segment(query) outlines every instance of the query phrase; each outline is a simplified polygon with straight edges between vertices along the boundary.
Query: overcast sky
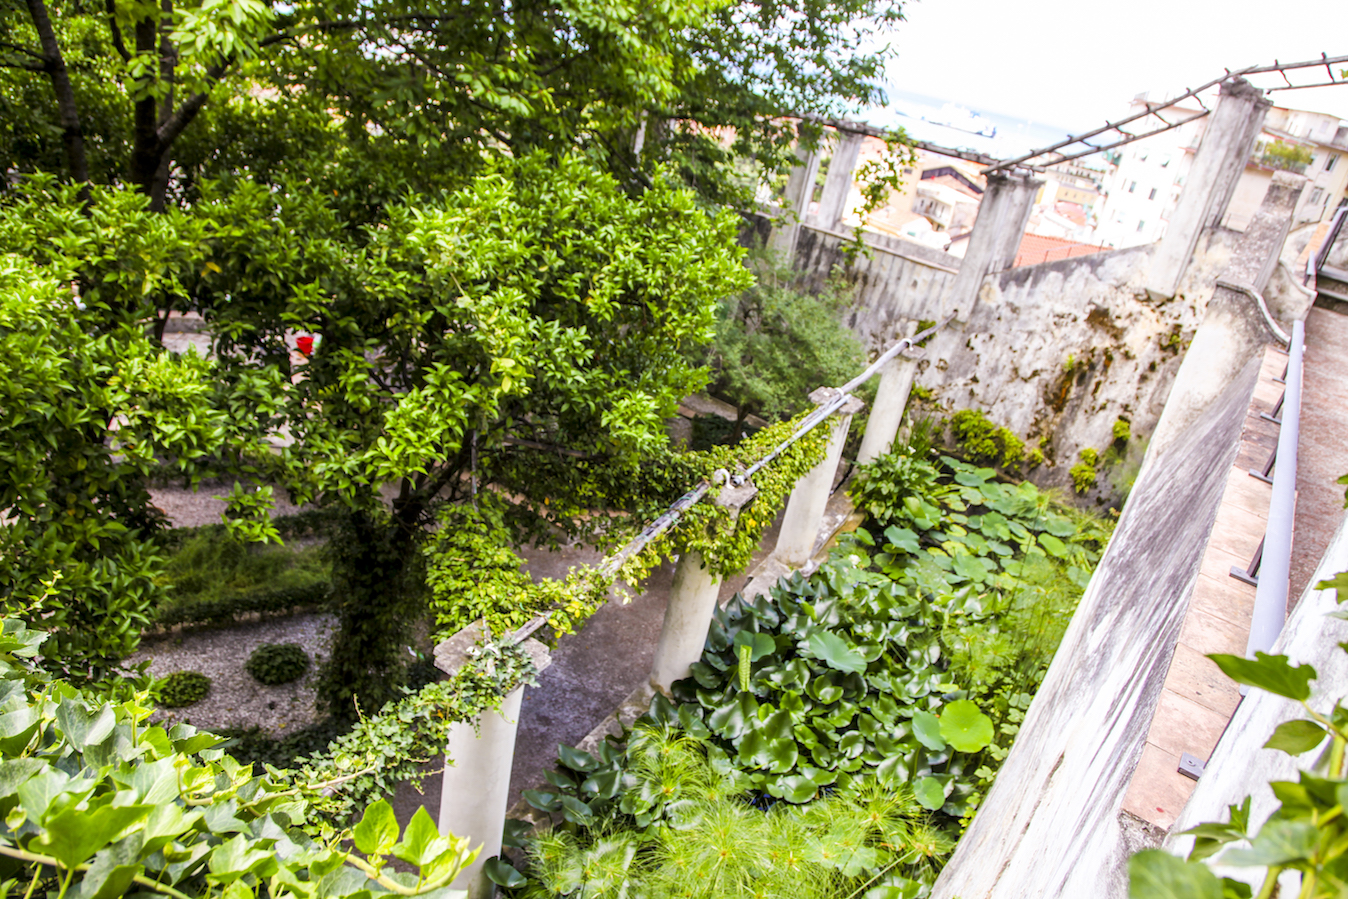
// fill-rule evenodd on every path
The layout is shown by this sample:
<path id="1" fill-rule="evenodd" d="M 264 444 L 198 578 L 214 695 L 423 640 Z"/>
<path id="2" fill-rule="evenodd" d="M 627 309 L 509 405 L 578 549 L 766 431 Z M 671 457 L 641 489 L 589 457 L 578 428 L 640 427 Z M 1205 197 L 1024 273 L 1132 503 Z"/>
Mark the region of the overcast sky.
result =
<path id="1" fill-rule="evenodd" d="M 890 81 L 900 89 L 959 103 L 974 109 L 1020 117 L 1081 132 L 1122 114 L 1132 96 L 1147 90 L 1175 93 L 1218 77 L 1224 69 L 1293 61 L 1348 55 L 1348 0 L 1126 0 L 1115 4 L 1091 0 L 911 0 L 892 40 L 899 56 L 889 69 Z M 1348 84 L 1334 87 L 1274 93 L 1274 104 L 1331 113 L 1348 120 Z M 1323 68 L 1303 72 L 1302 81 L 1328 76 Z M 1257 86 L 1284 83 L 1276 76 L 1263 76 Z"/>

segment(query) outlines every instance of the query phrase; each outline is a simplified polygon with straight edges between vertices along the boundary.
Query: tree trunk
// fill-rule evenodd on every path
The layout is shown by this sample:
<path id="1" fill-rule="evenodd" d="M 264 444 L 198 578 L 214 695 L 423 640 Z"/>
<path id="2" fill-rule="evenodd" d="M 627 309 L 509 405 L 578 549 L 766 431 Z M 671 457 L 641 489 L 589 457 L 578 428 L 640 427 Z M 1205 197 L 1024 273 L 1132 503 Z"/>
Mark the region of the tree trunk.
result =
<path id="1" fill-rule="evenodd" d="M 329 713 L 342 720 L 354 719 L 358 709 L 371 714 L 387 701 L 395 698 L 409 657 L 405 650 L 423 587 L 419 550 L 420 529 L 411 510 L 404 507 L 397 515 L 362 510 L 351 513 L 329 542 L 328 551 L 333 569 L 334 607 L 339 620 L 328 663 L 321 674 L 318 690 L 319 700 Z"/>
<path id="2" fill-rule="evenodd" d="M 83 185 L 80 198 L 87 203 L 89 198 L 87 158 L 77 104 L 63 55 L 57 42 L 47 9 L 43 0 L 27 0 L 30 16 L 38 34 L 44 57 L 44 66 L 55 91 L 65 153 L 72 180 Z"/>

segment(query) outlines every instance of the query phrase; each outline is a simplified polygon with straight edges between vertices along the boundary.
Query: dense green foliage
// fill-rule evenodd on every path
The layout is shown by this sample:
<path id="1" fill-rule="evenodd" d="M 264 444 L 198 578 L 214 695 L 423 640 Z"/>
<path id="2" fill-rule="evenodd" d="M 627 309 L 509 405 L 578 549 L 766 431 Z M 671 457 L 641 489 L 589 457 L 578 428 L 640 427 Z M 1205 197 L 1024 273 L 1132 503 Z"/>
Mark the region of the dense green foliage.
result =
<path id="1" fill-rule="evenodd" d="M 873 783 L 802 806 L 779 803 L 766 810 L 759 807 L 750 781 L 721 750 L 705 741 L 706 733 L 693 718 L 675 716 L 671 706 L 657 702 L 650 715 L 639 721 L 621 745 L 602 744 L 596 756 L 563 746 L 558 770 L 549 773 L 552 790 L 527 794 L 530 801 L 559 813 L 565 822 L 532 842 L 528 872 L 532 883 L 517 894 L 523 897 L 581 896 L 599 899 L 633 894 L 652 897 L 715 896 L 772 897 L 913 897 L 911 873 L 920 878 L 950 846 L 908 791 L 888 791 Z"/>
<path id="2" fill-rule="evenodd" d="M 157 466 L 156 451 L 190 472 L 207 454 L 230 451 L 236 444 L 222 414 L 208 409 L 208 397 L 214 392 L 209 363 L 192 353 L 175 357 L 161 351 L 132 322 L 92 326 L 92 309 L 109 303 L 118 283 L 150 284 L 155 260 L 172 249 L 156 244 L 157 232 L 138 234 L 118 229 L 113 210 L 74 222 L 67 233 L 22 233 L 35 223 L 0 214 L 0 254 L 26 243 L 30 252 L 46 256 L 83 252 L 95 230 L 107 241 L 99 287 L 86 290 L 84 308 L 69 293 L 74 267 L 0 255 L 0 390 L 4 437 L 0 442 L 0 599 L 9 614 L 22 614 L 54 630 L 45 655 L 50 665 L 81 677 L 99 677 L 133 650 L 163 596 L 158 577 L 163 560 L 149 539 L 158 524 L 149 509 L 144 477 Z"/>
<path id="3" fill-rule="evenodd" d="M 325 778 L 296 785 L 237 764 L 217 748 L 221 738 L 179 724 L 168 730 L 145 722 L 152 710 L 143 691 L 123 703 L 92 703 L 63 681 L 52 681 L 31 664 L 46 636 L 5 618 L 0 633 L 0 704 L 8 727 L 0 748 L 0 806 L 7 824 L 0 838 L 5 893 L 45 886 L 51 896 L 114 897 L 131 893 L 174 897 L 214 895 L 245 899 L 258 895 L 312 899 L 323 897 L 432 894 L 450 882 L 471 858 L 467 840 L 441 835 L 423 809 L 402 834 L 387 802 L 372 803 L 352 832 L 358 855 L 346 850 L 315 812 L 310 799 L 335 784 Z M 396 873 L 387 866 L 389 855 L 405 861 L 416 873 Z"/>
<path id="4" fill-rule="evenodd" d="M 166 546 L 168 553 L 162 576 L 168 595 L 154 612 L 154 622 L 161 626 L 189 623 L 227 624 L 246 612 L 287 612 L 302 607 L 325 603 L 331 590 L 330 571 L 321 547 L 312 546 L 297 550 L 284 546 L 248 544 L 230 537 L 222 528 L 212 527 L 193 534 L 171 548 Z"/>
<path id="5" fill-rule="evenodd" d="M 951 431 L 957 442 L 973 462 L 1011 469 L 1017 468 L 1024 456 L 1023 441 L 1007 428 L 992 423 L 981 410 L 967 409 L 955 413 L 950 420 Z"/>
<path id="6" fill-rule="evenodd" d="M 197 671 L 179 671 L 171 674 L 156 683 L 152 696 L 157 705 L 169 708 L 183 708 L 194 704 L 207 696 L 210 690 L 211 682 L 209 677 Z"/>
<path id="7" fill-rule="evenodd" d="M 793 274 L 759 257 L 757 282 L 750 288 L 722 302 L 715 337 L 705 356 L 712 373 L 711 392 L 735 406 L 739 414 L 731 440 L 739 440 L 748 415 L 759 415 L 771 421 L 789 417 L 808 405 L 807 396 L 817 387 L 841 385 L 864 368 L 865 358 L 859 339 L 840 322 L 840 315 L 851 295 L 839 282 L 833 281 L 814 294 L 793 282 Z"/>
<path id="8" fill-rule="evenodd" d="M 929 429 L 917 429 L 916 445 L 862 468 L 854 496 L 873 517 L 809 579 L 796 575 L 750 602 L 738 597 L 716 612 L 702 660 L 672 690 L 677 707 L 657 696 L 648 725 L 680 730 L 683 739 L 707 744 L 691 756 L 660 748 L 674 738 L 634 731 L 627 745 L 603 749 L 597 759 L 564 749 L 563 770 L 549 778 L 556 790 L 526 794 L 527 800 L 566 823 L 531 846 L 530 889 L 538 895 L 616 896 L 650 887 L 652 895 L 775 895 L 741 888 L 758 871 L 763 883 L 780 874 L 758 849 L 761 834 L 796 832 L 825 869 L 800 866 L 800 895 L 917 896 L 927 887 L 996 775 L 1109 534 L 1106 526 L 1056 505 L 1032 486 L 999 484 L 992 471 L 948 458 L 926 459 Z M 852 829 L 808 831 L 810 820 L 841 820 L 875 801 L 901 810 L 913 843 Z M 698 829 L 733 817 L 751 838 L 743 848 Z M 719 849 L 701 869 L 687 829 Z M 678 763 L 656 768 L 670 754 Z"/>
<path id="9" fill-rule="evenodd" d="M 262 643 L 251 652 L 245 664 L 245 669 L 254 679 L 263 684 L 271 686 L 289 683 L 301 677 L 308 671 L 310 664 L 309 656 L 302 647 L 294 643 L 275 644 L 269 643 Z"/>

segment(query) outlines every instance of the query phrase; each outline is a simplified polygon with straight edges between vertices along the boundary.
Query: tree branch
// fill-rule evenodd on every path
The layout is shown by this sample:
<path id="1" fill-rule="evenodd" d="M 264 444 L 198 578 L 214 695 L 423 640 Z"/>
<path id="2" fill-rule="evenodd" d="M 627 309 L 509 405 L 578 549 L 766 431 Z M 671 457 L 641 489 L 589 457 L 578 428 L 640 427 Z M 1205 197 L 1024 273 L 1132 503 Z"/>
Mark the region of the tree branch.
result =
<path id="1" fill-rule="evenodd" d="M 43 53 L 44 67 L 49 76 L 56 95 L 58 110 L 58 120 L 62 128 L 63 142 L 72 179 L 84 185 L 81 191 L 81 199 L 87 202 L 89 177 L 87 159 L 78 108 L 63 55 L 57 42 L 46 5 L 42 0 L 26 0 L 31 18 L 38 34 Z"/>
<path id="2" fill-rule="evenodd" d="M 106 5 L 113 46 L 124 61 L 129 61 L 132 57 L 125 45 L 121 31 L 116 20 L 116 7 L 115 0 L 107 0 Z"/>

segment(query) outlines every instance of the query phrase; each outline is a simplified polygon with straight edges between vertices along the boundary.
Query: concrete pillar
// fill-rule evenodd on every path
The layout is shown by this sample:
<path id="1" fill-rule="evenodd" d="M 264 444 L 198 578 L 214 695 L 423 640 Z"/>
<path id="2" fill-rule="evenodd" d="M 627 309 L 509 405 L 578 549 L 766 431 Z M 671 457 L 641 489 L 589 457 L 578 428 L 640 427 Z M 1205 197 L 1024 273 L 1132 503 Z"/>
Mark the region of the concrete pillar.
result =
<path id="1" fill-rule="evenodd" d="M 466 890 L 470 899 L 490 899 L 495 887 L 481 871 L 486 861 L 501 851 L 515 741 L 523 693 L 522 685 L 507 696 L 498 711 L 484 711 L 475 722 L 462 722 L 452 725 L 446 749 L 446 768 L 443 775 L 439 819 L 439 831 L 469 838 L 472 848 L 482 847 L 475 861 L 463 871 L 450 887 L 456 890 Z M 474 623 L 435 648 L 436 666 L 447 673 L 453 673 L 471 659 L 470 651 L 486 634 L 481 624 Z M 541 672 L 551 662 L 547 648 L 537 640 L 527 639 L 523 645 Z"/>
<path id="2" fill-rule="evenodd" d="M 820 153 L 818 148 L 809 149 L 799 137 L 795 153 L 799 163 L 792 169 L 788 181 L 782 213 L 784 221 L 774 228 L 769 243 L 770 249 L 781 258 L 782 262 L 789 265 L 793 262 L 800 221 L 808 214 L 820 162 Z"/>
<path id="3" fill-rule="evenodd" d="M 1189 428 L 1247 365 L 1274 338 L 1256 301 L 1240 288 L 1262 293 L 1279 256 L 1306 178 L 1281 171 L 1275 175 L 1263 201 L 1236 248 L 1227 269 L 1220 276 L 1205 309 L 1204 317 L 1186 352 L 1148 445 L 1143 464 L 1144 470 Z"/>
<path id="4" fill-rule="evenodd" d="M 689 676 L 691 664 L 700 660 L 718 598 L 722 577 L 711 571 L 700 554 L 694 551 L 685 551 L 679 556 L 652 667 L 651 685 L 667 694 L 673 682 Z M 757 492 L 751 483 L 738 486 L 724 486 L 715 501 L 719 504 L 730 509 L 733 517 Z"/>
<path id="5" fill-rule="evenodd" d="M 839 132 L 828 167 L 816 220 L 821 228 L 834 231 L 839 229 L 848 210 L 847 203 L 853 183 L 853 176 L 865 135 L 853 132 Z"/>
<path id="6" fill-rule="evenodd" d="M 987 187 L 980 202 L 979 209 L 966 251 L 947 301 L 947 311 L 959 310 L 966 315 L 975 302 L 985 276 L 1011 268 L 1032 212 L 1035 195 L 1044 182 L 1024 172 L 994 172 L 987 177 Z"/>
<path id="7" fill-rule="evenodd" d="M 874 404 L 871 410 L 856 461 L 858 465 L 867 463 L 889 451 L 898 432 L 915 377 L 922 350 L 913 347 L 889 361 L 881 370 L 881 378 Z"/>
<path id="8" fill-rule="evenodd" d="M 1171 216 L 1165 235 L 1153 254 L 1146 284 L 1147 293 L 1156 300 L 1174 297 L 1203 229 L 1220 222 L 1242 172 L 1270 104 L 1261 91 L 1239 78 L 1222 83 L 1218 103 L 1209 117 L 1206 129 L 1188 176 L 1179 204 Z"/>
<path id="9" fill-rule="evenodd" d="M 809 563 L 849 429 L 851 418 L 864 405 L 853 397 L 835 415 L 824 459 L 798 481 L 788 500 L 778 541 L 773 556 L 788 566 L 799 567 Z M 835 388 L 823 387 L 810 394 L 811 401 L 821 406 L 836 394 Z"/>

